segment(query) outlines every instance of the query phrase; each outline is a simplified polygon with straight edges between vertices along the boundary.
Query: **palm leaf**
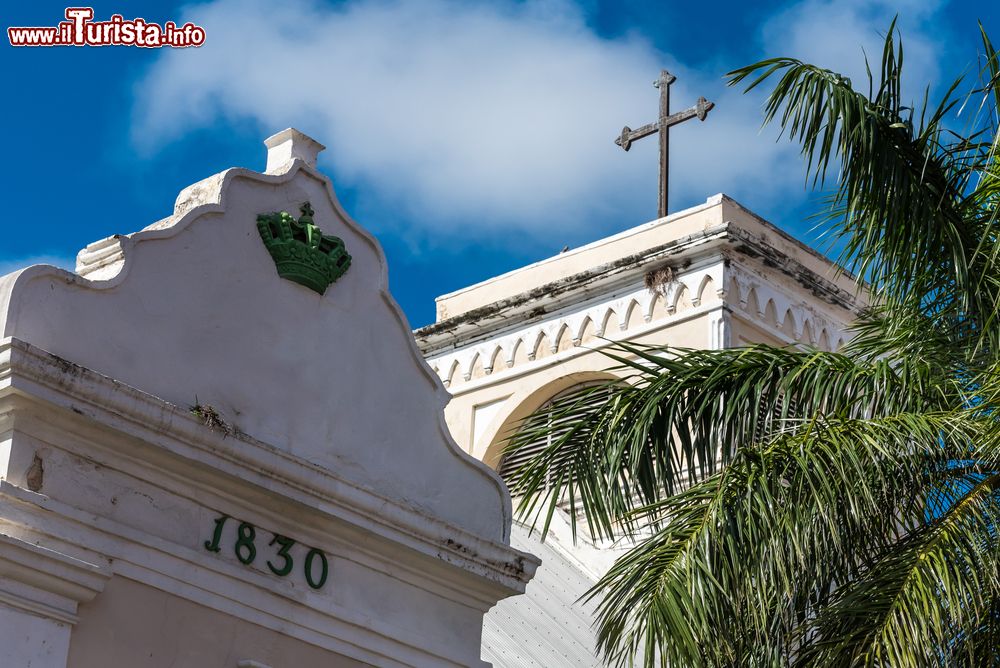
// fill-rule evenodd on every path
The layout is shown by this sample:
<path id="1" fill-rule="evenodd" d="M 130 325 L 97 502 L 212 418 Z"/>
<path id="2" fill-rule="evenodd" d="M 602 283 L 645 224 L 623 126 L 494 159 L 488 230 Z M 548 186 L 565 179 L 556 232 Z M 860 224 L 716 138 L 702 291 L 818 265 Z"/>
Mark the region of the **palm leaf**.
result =
<path id="1" fill-rule="evenodd" d="M 997 543 L 1000 514 L 1000 245 L 996 228 L 1000 199 L 998 116 L 1000 109 L 1000 60 L 984 30 L 981 83 L 962 100 L 957 79 L 934 104 L 925 89 L 919 110 L 903 96 L 903 48 L 891 24 L 878 66 L 861 93 L 841 74 L 790 58 L 769 59 L 729 73 L 730 83 L 756 87 L 775 82 L 764 108 L 765 123 L 778 122 L 786 136 L 800 143 L 814 187 L 835 179 L 826 220 L 843 249 L 841 261 L 856 273 L 872 307 L 857 320 L 854 339 L 839 353 L 760 346 L 727 350 L 659 349 L 619 342 L 608 352 L 620 381 L 571 394 L 528 418 L 509 438 L 509 453 L 549 437 L 545 449 L 514 472 L 510 482 L 522 517 L 547 525 L 563 503 L 569 506 L 574 531 L 579 510 L 592 536 L 632 540 L 633 546 L 589 592 L 598 602 L 598 643 L 607 662 L 620 666 L 911 666 L 1000 665 L 1000 547 Z"/>

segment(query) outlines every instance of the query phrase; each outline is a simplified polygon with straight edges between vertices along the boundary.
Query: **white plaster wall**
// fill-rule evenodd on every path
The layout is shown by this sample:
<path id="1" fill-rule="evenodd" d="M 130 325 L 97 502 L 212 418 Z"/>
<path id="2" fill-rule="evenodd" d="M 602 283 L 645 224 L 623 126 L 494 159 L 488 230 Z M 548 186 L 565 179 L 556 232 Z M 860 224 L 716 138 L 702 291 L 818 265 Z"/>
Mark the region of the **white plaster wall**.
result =
<path id="1" fill-rule="evenodd" d="M 109 581 L 103 594 L 80 608 L 81 620 L 74 629 L 69 649 L 67 668 L 236 668 L 239 661 L 252 660 L 273 668 L 319 667 L 330 668 L 359 668 L 370 665 L 330 652 L 260 626 L 249 624 L 225 614 L 198 605 L 184 599 L 121 577 L 114 577 Z"/>
<path id="2" fill-rule="evenodd" d="M 724 266 L 721 257 L 717 256 L 682 274 L 661 290 L 649 290 L 641 280 L 609 290 L 604 294 L 567 305 L 536 321 L 504 329 L 480 340 L 458 342 L 455 347 L 430 356 L 429 361 L 454 395 L 467 390 L 463 385 L 487 376 L 529 372 L 553 361 L 549 357 L 578 348 L 584 349 L 601 345 L 601 339 L 629 339 L 655 328 L 669 327 L 681 331 L 699 306 L 702 312 L 719 303 L 724 282 Z M 691 344 L 670 341 L 671 345 L 705 345 L 697 335 Z"/>
<path id="3" fill-rule="evenodd" d="M 601 351 L 608 343 L 596 340 L 526 365 L 519 373 L 494 373 L 481 379 L 457 387 L 446 412 L 448 421 L 456 440 L 474 456 L 493 466 L 498 464 L 499 448 L 511 428 L 528 413 L 561 391 L 578 384 L 612 376 L 608 370 L 619 365 Z M 666 327 L 663 323 L 646 325 L 643 331 L 634 331 L 627 340 L 637 343 L 689 347 L 705 345 L 710 333 L 708 308 L 689 319 Z M 482 404 L 491 406 L 490 421 L 484 425 L 475 413 L 475 407 Z"/>
<path id="4" fill-rule="evenodd" d="M 766 343 L 777 345 L 811 345 L 833 351 L 846 337 L 850 311 L 817 298 L 796 280 L 753 258 L 735 258 L 716 252 L 693 263 L 662 291 L 652 291 L 639 281 L 570 304 L 530 323 L 503 329 L 477 340 L 460 341 L 427 358 L 454 396 L 445 413 L 455 440 L 467 451 L 495 467 L 500 445 L 509 428 L 548 398 L 573 384 L 590 380 L 618 364 L 598 351 L 608 346 L 602 338 L 673 347 L 703 349 Z M 785 249 L 821 268 L 819 260 L 761 223 L 743 221 L 748 227 L 771 234 Z M 524 349 L 542 353 L 534 359 L 520 353 Z"/>
<path id="5" fill-rule="evenodd" d="M 65 668 L 70 638 L 70 626 L 66 623 L 43 617 L 0 603 L 0 665 L 12 668 Z"/>
<path id="6" fill-rule="evenodd" d="M 385 260 L 375 240 L 345 216 L 325 177 L 298 158 L 273 165 L 273 174 L 233 169 L 191 186 L 179 195 L 174 215 L 135 234 L 93 244 L 81 254 L 81 275 L 38 265 L 0 279 L 0 575 L 13 574 L 21 609 L 45 609 L 51 593 L 61 606 L 48 616 L 75 625 L 69 647 L 70 666 L 164 668 L 252 665 L 287 666 L 479 667 L 483 615 L 498 599 L 522 592 L 539 561 L 509 547 L 510 499 L 495 472 L 460 451 L 447 432 L 443 412 L 449 394 L 420 355 L 406 320 L 388 293 Z M 342 237 L 354 260 L 349 271 L 322 295 L 279 277 L 255 227 L 258 214 L 285 210 L 295 215 L 307 200 L 323 233 Z M 297 569 L 282 577 L 266 567 L 279 553 L 270 538 L 294 538 Z M 325 554 L 330 567 L 325 585 L 310 587 L 302 570 L 309 549 Z M 246 521 L 256 528 L 254 563 L 240 563 L 235 546 L 237 524 Z M 218 551 L 205 548 L 219 516 L 230 517 Z M 227 426 L 224 432 L 203 419 L 209 406 Z M 56 631 L 33 624 L 32 636 L 48 640 Z M 14 620 L 11 634 L 28 622 Z"/>
<path id="7" fill-rule="evenodd" d="M 408 324 L 386 290 L 384 258 L 376 242 L 345 217 L 325 179 L 296 160 L 285 175 L 263 175 L 235 169 L 195 186 L 179 200 L 181 210 L 176 218 L 122 240 L 126 264 L 115 278 L 94 282 L 53 268 L 35 267 L 5 279 L 0 295 L 0 335 L 13 336 L 185 408 L 197 402 L 212 406 L 244 433 L 489 539 L 502 540 L 510 529 L 509 499 L 495 474 L 453 448 L 441 415 L 448 396 L 416 350 Z M 285 209 L 297 216 L 300 203 L 311 201 L 317 223 L 325 233 L 342 237 L 354 259 L 350 270 L 322 296 L 279 277 L 255 227 L 257 214 Z"/>
<path id="8" fill-rule="evenodd" d="M 166 622 L 143 615 L 148 606 L 117 587 L 105 588 L 94 601 L 63 614 L 83 626 L 103 629 L 117 619 L 136 616 L 164 634 L 160 646 L 168 648 L 181 642 L 184 618 L 201 619 L 239 636 L 258 626 L 270 630 L 276 647 L 308 645 L 335 656 L 345 655 L 380 666 L 450 666 L 461 656 L 477 666 L 483 614 L 496 599 L 512 592 L 499 583 L 460 568 L 460 557 L 495 558 L 496 554 L 475 554 L 491 545 L 454 532 L 422 550 L 386 538 L 386 525 L 357 526 L 333 515 L 327 500 L 289 499 L 279 470 L 269 471 L 262 486 L 233 479 L 238 469 L 219 470 L 169 455 L 155 445 L 97 424 L 90 406 L 73 411 L 16 398 L 12 451 L 44 463 L 44 475 L 29 492 L 23 466 L 0 484 L 0 533 L 60 555 L 103 565 L 116 575 L 179 599 L 199 611 L 173 619 L 182 606 L 164 604 Z M 303 572 L 306 552 L 312 547 L 323 552 L 329 563 L 327 582 L 318 589 L 309 588 Z M 282 564 L 269 541 L 276 533 L 297 541 L 290 553 L 296 566 L 288 576 L 278 577 L 267 566 L 269 559 Z M 251 564 L 239 563 L 235 550 L 237 525 L 244 521 L 254 526 L 256 557 Z M 219 516 L 229 516 L 216 553 L 205 549 Z M 380 522 L 391 524 L 393 509 L 386 504 Z M 40 578 L 22 568 L 18 574 L 32 582 Z M 0 398 L 0 414 L 9 408 L 9 399 Z M 94 661 L 106 656 L 95 643 Z"/>

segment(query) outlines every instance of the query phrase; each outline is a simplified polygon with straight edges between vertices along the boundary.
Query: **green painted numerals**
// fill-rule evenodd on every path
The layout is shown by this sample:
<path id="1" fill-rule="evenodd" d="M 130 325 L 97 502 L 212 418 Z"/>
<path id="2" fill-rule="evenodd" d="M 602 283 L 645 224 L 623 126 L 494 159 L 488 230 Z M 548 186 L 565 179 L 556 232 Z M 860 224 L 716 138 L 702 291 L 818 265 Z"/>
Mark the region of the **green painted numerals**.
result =
<path id="1" fill-rule="evenodd" d="M 229 519 L 228 516 L 221 516 L 215 520 L 215 528 L 211 541 L 206 540 L 204 543 L 206 549 L 211 552 L 219 552 L 221 549 L 219 545 L 224 524 Z"/>
<path id="2" fill-rule="evenodd" d="M 289 553 L 290 548 L 295 545 L 295 540 L 275 534 L 273 539 L 269 542 L 269 547 L 279 543 L 280 548 L 277 552 L 277 556 L 282 558 L 284 562 L 281 568 L 277 568 L 270 560 L 266 564 L 274 574 L 283 577 L 288 575 L 293 570 L 293 560 Z M 308 581 L 308 570 L 306 576 Z"/>
<path id="3" fill-rule="evenodd" d="M 266 566 L 275 576 L 286 577 L 292 573 L 296 563 L 291 550 L 298 544 L 295 540 L 279 534 L 274 534 L 267 547 L 275 548 L 273 559 L 266 559 Z M 321 589 L 328 579 L 329 567 L 327 557 L 320 549 L 310 548 L 305 555 L 302 568 L 305 581 L 313 589 Z M 251 565 L 257 557 L 256 536 L 256 528 L 248 522 L 240 521 L 236 530 L 233 552 L 238 561 L 245 565 Z M 222 549 L 224 527 L 231 517 L 223 515 L 214 520 L 214 529 L 210 540 L 205 540 L 203 544 L 208 552 L 220 553 Z"/>
<path id="4" fill-rule="evenodd" d="M 247 565 L 252 563 L 256 556 L 256 549 L 254 543 L 256 532 L 253 526 L 245 522 L 241 522 L 237 532 L 238 538 L 235 544 L 234 550 L 236 555 L 240 562 Z"/>
<path id="5" fill-rule="evenodd" d="M 307 553 L 305 560 L 305 578 L 310 587 L 314 589 L 318 589 L 322 587 L 326 580 L 328 575 L 328 564 L 325 555 L 320 551 L 314 548 Z M 320 561 L 320 574 L 318 579 L 314 579 L 313 561 L 317 556 Z"/>

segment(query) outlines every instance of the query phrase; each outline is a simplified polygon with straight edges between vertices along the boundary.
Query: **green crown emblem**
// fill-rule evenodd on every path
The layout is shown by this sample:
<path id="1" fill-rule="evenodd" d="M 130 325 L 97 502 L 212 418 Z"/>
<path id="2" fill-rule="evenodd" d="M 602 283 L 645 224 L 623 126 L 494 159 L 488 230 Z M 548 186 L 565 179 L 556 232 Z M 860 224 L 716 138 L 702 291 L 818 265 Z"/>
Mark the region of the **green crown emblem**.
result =
<path id="1" fill-rule="evenodd" d="M 313 209 L 308 201 L 300 207 L 301 215 L 297 221 L 288 212 L 275 212 L 257 215 L 257 227 L 264 244 L 275 263 L 279 276 L 304 286 L 322 295 L 328 287 L 345 273 L 351 264 L 351 259 L 341 238 L 323 234 L 313 222 Z"/>

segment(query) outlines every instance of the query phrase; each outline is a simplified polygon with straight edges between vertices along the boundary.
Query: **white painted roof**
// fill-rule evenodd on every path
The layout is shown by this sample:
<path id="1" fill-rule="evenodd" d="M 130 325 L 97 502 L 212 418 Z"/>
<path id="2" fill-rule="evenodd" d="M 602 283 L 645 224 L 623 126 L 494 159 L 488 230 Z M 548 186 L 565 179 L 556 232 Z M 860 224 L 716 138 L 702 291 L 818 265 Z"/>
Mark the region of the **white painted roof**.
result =
<path id="1" fill-rule="evenodd" d="M 537 533 L 530 535 L 527 528 L 515 522 L 511 531 L 511 545 L 520 550 L 533 553 L 543 560 L 524 594 L 503 600 L 488 612 L 485 618 L 483 632 L 482 657 L 496 668 L 595 668 L 603 665 L 595 654 L 595 634 L 593 628 L 593 603 L 585 604 L 576 600 L 594 584 L 593 579 L 568 560 L 550 544 L 540 542 Z"/>

